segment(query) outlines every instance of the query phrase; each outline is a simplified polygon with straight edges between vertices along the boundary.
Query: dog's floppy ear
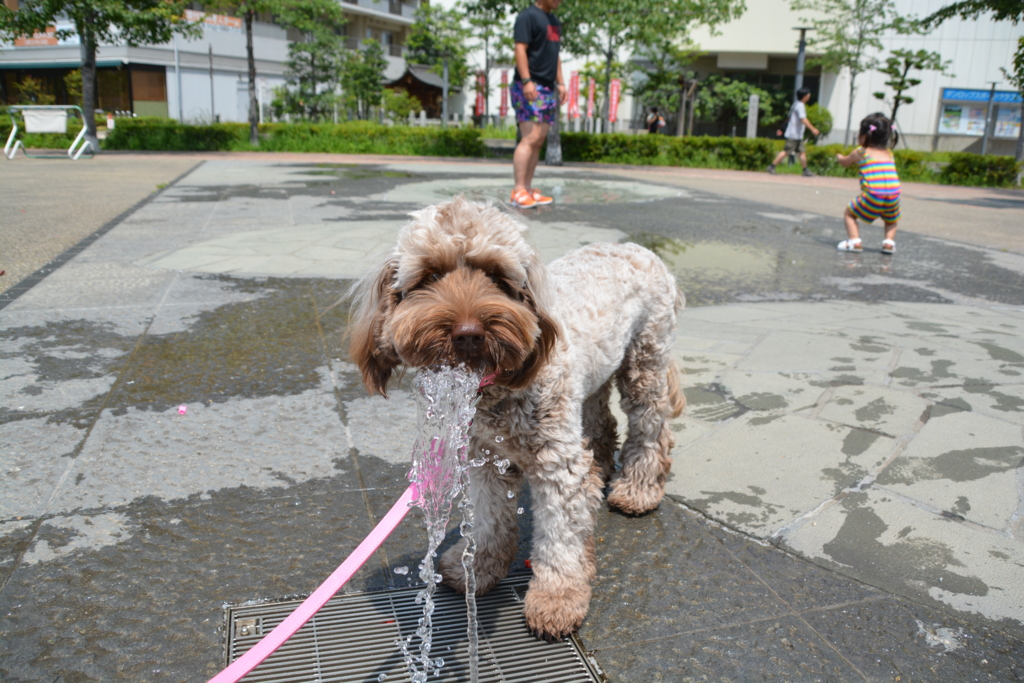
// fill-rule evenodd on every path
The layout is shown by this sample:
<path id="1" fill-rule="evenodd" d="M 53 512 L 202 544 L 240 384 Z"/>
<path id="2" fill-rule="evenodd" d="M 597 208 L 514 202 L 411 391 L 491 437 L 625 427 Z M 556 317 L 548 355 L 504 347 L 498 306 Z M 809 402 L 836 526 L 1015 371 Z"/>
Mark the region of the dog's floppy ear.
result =
<path id="1" fill-rule="evenodd" d="M 393 345 L 383 332 L 384 324 L 391 315 L 395 304 L 395 294 L 392 288 L 397 268 L 397 262 L 387 261 L 379 270 L 376 275 L 368 274 L 353 287 L 352 296 L 356 307 L 355 318 L 349 328 L 350 344 L 350 355 L 361 371 L 364 383 L 371 395 L 378 393 L 386 397 L 388 383 L 394 370 L 401 362 Z"/>
<path id="2" fill-rule="evenodd" d="M 521 366 L 514 372 L 503 377 L 501 383 L 511 389 L 520 389 L 529 385 L 543 366 L 547 363 L 561 332 L 558 322 L 548 311 L 549 296 L 544 267 L 537 258 L 527 266 L 527 281 L 523 302 L 533 310 L 539 330 L 534 349 Z"/>

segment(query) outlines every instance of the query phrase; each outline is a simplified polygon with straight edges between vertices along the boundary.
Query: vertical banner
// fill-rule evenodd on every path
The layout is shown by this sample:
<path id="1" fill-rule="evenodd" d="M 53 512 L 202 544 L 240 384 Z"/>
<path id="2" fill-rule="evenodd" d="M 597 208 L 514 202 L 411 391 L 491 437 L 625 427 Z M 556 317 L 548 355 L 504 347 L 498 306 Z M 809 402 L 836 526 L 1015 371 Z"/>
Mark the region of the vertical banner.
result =
<path id="1" fill-rule="evenodd" d="M 617 79 L 611 79 L 610 86 L 610 94 L 608 118 L 609 122 L 616 122 L 619 101 L 621 90 L 621 80 L 616 78 Z"/>
<path id="2" fill-rule="evenodd" d="M 595 92 L 595 80 L 589 77 L 588 82 L 587 109 L 587 118 L 593 118 L 594 114 Z"/>
<path id="3" fill-rule="evenodd" d="M 568 99 L 568 118 L 575 119 L 580 117 L 579 98 L 579 72 L 573 71 L 570 76 Z"/>
<path id="4" fill-rule="evenodd" d="M 499 116 L 503 118 L 507 116 L 508 112 L 508 70 L 502 70 L 501 77 L 501 96 L 499 110 Z"/>
<path id="5" fill-rule="evenodd" d="M 479 117 L 484 114 L 485 102 L 486 77 L 483 71 L 477 73 L 476 103 L 475 104 L 475 115 Z"/>

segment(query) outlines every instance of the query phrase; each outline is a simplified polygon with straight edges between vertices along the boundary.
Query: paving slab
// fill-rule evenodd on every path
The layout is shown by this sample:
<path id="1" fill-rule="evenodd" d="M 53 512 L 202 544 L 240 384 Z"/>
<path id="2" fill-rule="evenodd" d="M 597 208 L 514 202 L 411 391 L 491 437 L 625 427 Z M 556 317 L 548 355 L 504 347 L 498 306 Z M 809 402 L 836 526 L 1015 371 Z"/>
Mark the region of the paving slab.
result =
<path id="1" fill-rule="evenodd" d="M 688 402 L 687 412 L 671 424 L 676 441 L 666 501 L 651 515 L 631 519 L 602 508 L 598 514 L 598 579 L 581 637 L 612 680 L 1011 681 L 1024 677 L 1024 473 L 1024 256 L 936 237 L 975 205 L 943 202 L 933 234 L 916 234 L 909 224 L 897 256 L 835 254 L 841 222 L 797 183 L 750 176 L 750 190 L 676 181 L 588 167 L 540 169 L 540 187 L 561 187 L 560 202 L 523 215 L 545 261 L 587 242 L 633 240 L 657 251 L 673 271 L 688 299 L 674 348 Z M 414 210 L 455 190 L 503 199 L 511 178 L 508 164 L 367 157 L 226 154 L 178 157 L 199 167 L 62 261 L 62 265 L 0 306 L 0 679 L 15 681 L 204 681 L 223 665 L 223 604 L 290 597 L 312 591 L 368 532 L 403 489 L 416 420 L 407 376 L 387 400 L 368 396 L 347 356 L 345 291 Z M 409 586 L 424 549 L 424 531 L 411 516 L 344 590 Z M 519 496 L 521 535 L 513 569 L 526 570 L 533 528 L 528 488 Z M 948 195 L 958 201 L 989 201 L 961 187 Z"/>

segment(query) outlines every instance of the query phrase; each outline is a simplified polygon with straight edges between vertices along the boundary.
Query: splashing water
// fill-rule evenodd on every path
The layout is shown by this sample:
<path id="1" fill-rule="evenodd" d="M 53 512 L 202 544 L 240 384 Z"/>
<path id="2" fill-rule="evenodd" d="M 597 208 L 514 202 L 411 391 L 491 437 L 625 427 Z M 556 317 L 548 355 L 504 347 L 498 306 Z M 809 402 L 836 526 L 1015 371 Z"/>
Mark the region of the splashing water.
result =
<path id="1" fill-rule="evenodd" d="M 412 504 L 423 509 L 428 540 L 428 550 L 419 568 L 419 576 L 426 586 L 417 597 L 417 603 L 423 605 L 423 614 L 414 633 L 397 641 L 411 675 L 411 683 L 426 683 L 429 674 L 438 675 L 444 662 L 430 657 L 432 642 L 432 616 L 435 607 L 433 596 L 441 575 L 435 572 L 436 550 L 444 538 L 453 502 L 462 493 L 459 505 L 464 517 L 460 529 L 467 542 L 462 561 L 466 577 L 466 597 L 468 622 L 470 679 L 475 683 L 478 679 L 478 641 L 476 627 L 475 576 L 473 567 L 476 545 L 473 537 L 474 509 L 468 494 L 468 468 L 476 464 L 468 459 L 468 428 L 475 412 L 481 375 L 461 368 L 420 369 L 414 381 L 420 426 L 419 436 L 413 448 L 413 465 L 408 478 L 417 485 L 419 496 Z M 419 639 L 418 654 L 413 654 L 411 646 L 414 637 Z"/>

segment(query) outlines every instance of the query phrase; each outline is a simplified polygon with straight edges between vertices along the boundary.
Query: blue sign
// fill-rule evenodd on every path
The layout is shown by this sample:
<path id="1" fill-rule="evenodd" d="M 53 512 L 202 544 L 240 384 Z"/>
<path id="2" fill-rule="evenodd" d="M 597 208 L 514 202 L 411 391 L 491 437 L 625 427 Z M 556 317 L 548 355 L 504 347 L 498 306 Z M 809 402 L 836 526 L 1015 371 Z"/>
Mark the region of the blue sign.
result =
<path id="1" fill-rule="evenodd" d="M 943 100 L 951 101 L 988 102 L 990 95 L 990 91 L 985 90 L 946 88 L 943 91 Z M 995 91 L 992 102 L 1005 104 L 1009 103 L 1018 104 L 1022 102 L 1022 98 L 1020 93 L 1012 91 Z"/>

